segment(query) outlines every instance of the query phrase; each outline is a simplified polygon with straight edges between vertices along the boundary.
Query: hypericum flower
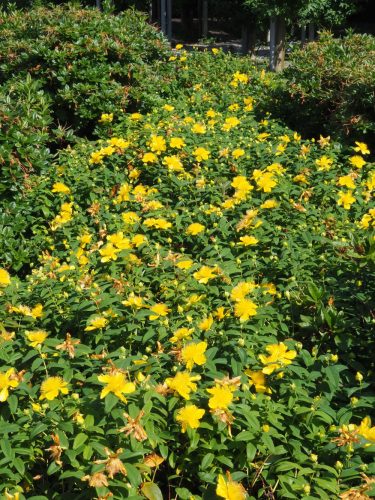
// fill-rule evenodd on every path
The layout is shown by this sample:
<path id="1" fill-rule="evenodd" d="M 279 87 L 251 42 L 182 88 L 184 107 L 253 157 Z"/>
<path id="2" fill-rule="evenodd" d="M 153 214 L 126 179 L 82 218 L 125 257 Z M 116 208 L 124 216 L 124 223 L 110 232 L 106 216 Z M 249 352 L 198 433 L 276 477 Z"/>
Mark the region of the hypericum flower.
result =
<path id="1" fill-rule="evenodd" d="M 53 184 L 52 192 L 65 194 L 69 194 L 70 192 L 70 188 L 63 183 L 62 182 L 58 182 Z"/>
<path id="2" fill-rule="evenodd" d="M 107 384 L 102 390 L 100 395 L 100 399 L 102 399 L 110 393 L 112 393 L 125 403 L 128 402 L 127 401 L 123 394 L 129 394 L 135 392 L 136 388 L 135 383 L 127 381 L 125 374 L 120 371 L 115 371 L 109 374 L 99 375 L 98 378 L 99 382 Z"/>
<path id="3" fill-rule="evenodd" d="M 348 190 L 347 192 L 340 191 L 339 194 L 338 192 L 339 196 L 337 203 L 340 207 L 342 205 L 344 209 L 348 210 L 350 209 L 352 204 L 356 201 L 356 198 L 352 195 L 352 191 Z"/>
<path id="4" fill-rule="evenodd" d="M 265 374 L 272 374 L 276 370 L 280 368 L 288 365 L 292 363 L 292 361 L 297 355 L 296 350 L 290 350 L 289 352 L 287 346 L 282 342 L 276 344 L 267 345 L 266 350 L 269 354 L 269 356 L 259 355 L 259 358 L 263 365 L 266 365 L 262 371 Z"/>
<path id="5" fill-rule="evenodd" d="M 85 329 L 85 331 L 90 331 L 103 328 L 108 324 L 108 319 L 102 316 L 95 316 L 89 320 L 88 324 Z"/>
<path id="6" fill-rule="evenodd" d="M 232 155 L 233 158 L 237 159 L 245 155 L 245 150 L 241 148 L 236 148 L 238 149 L 233 150 Z"/>
<path id="7" fill-rule="evenodd" d="M 41 387 L 41 394 L 38 400 L 45 400 L 43 399 L 51 400 L 55 399 L 60 393 L 64 395 L 68 393 L 67 383 L 59 376 L 48 377 L 48 378 L 42 382 Z"/>
<path id="8" fill-rule="evenodd" d="M 195 272 L 193 275 L 194 277 L 198 282 L 203 284 L 207 284 L 209 280 L 217 277 L 216 270 L 216 268 L 211 268 L 207 266 L 202 266 L 200 270 Z"/>
<path id="9" fill-rule="evenodd" d="M 4 372 L 0 372 L 0 402 L 5 402 L 9 395 L 9 388 L 14 388 L 18 386 L 20 382 L 15 372 L 15 368 L 11 368 Z"/>
<path id="10" fill-rule="evenodd" d="M 358 428 L 358 434 L 365 438 L 366 440 L 370 441 L 375 442 L 375 426 L 371 427 L 371 421 L 370 417 L 366 416 L 362 421 L 359 427 Z"/>
<path id="11" fill-rule="evenodd" d="M 204 231 L 205 230 L 205 226 L 199 223 L 193 223 L 189 225 L 186 230 L 186 234 L 190 235 L 194 235 L 194 236 Z"/>
<path id="12" fill-rule="evenodd" d="M 113 113 L 103 113 L 101 116 L 101 118 L 99 120 L 100 123 L 109 123 L 113 121 Z"/>
<path id="13" fill-rule="evenodd" d="M 200 366 L 204 364 L 206 360 L 205 352 L 207 348 L 207 342 L 200 342 L 198 343 L 191 343 L 186 345 L 181 351 L 181 360 L 186 366 L 188 370 L 191 370 L 195 364 Z"/>
<path id="14" fill-rule="evenodd" d="M 200 424 L 200 419 L 204 416 L 205 410 L 199 408 L 195 405 L 188 405 L 180 409 L 177 413 L 176 420 L 181 424 L 183 433 L 186 432 L 187 428 L 191 428 L 194 429 L 198 428 Z"/>
<path id="15" fill-rule="evenodd" d="M 276 208 L 278 206 L 278 202 L 276 200 L 272 199 L 268 200 L 266 200 L 262 205 L 261 203 L 260 208 L 265 209 L 269 209 Z"/>
<path id="16" fill-rule="evenodd" d="M 206 126 L 203 124 L 199 123 L 195 123 L 192 127 L 191 131 L 196 134 L 205 134 L 206 132 Z"/>
<path id="17" fill-rule="evenodd" d="M 350 157 L 349 160 L 352 166 L 353 166 L 358 169 L 361 169 L 366 163 L 362 156 L 356 155 Z"/>
<path id="18" fill-rule="evenodd" d="M 31 346 L 37 348 L 35 347 L 40 347 L 42 343 L 47 339 L 48 334 L 46 331 L 42 330 L 39 330 L 35 331 L 26 331 L 25 334 Z"/>
<path id="19" fill-rule="evenodd" d="M 142 160 L 143 163 L 153 163 L 157 161 L 157 157 L 154 153 L 148 152 L 143 155 Z"/>
<path id="20" fill-rule="evenodd" d="M 128 148 L 130 144 L 129 141 L 125 140 L 126 139 L 113 137 L 107 141 L 109 145 L 120 149 L 124 149 Z"/>
<path id="21" fill-rule="evenodd" d="M 180 341 L 184 339 L 190 339 L 193 333 L 194 333 L 194 329 L 190 329 L 185 327 L 183 327 L 176 330 L 173 335 L 169 340 L 171 341 L 169 342 L 175 343 Z"/>
<path id="22" fill-rule="evenodd" d="M 170 170 L 174 172 L 179 172 L 184 171 L 184 170 L 182 162 L 178 156 L 174 155 L 170 156 L 168 156 L 164 157 L 163 162 L 168 168 Z"/>
<path id="23" fill-rule="evenodd" d="M 261 371 L 260 370 L 256 371 L 252 371 L 248 369 L 246 371 L 245 369 L 245 374 L 249 377 L 250 381 L 250 385 L 254 385 L 255 389 L 257 393 L 265 393 L 269 394 L 272 392 L 270 388 L 266 386 L 266 379 L 265 374 Z"/>
<path id="24" fill-rule="evenodd" d="M 100 164 L 103 160 L 104 156 L 101 151 L 94 151 L 96 152 L 92 152 L 90 158 L 89 163 L 92 164 Z"/>
<path id="25" fill-rule="evenodd" d="M 124 223 L 130 225 L 136 224 L 140 219 L 139 215 L 135 212 L 131 211 L 127 212 L 123 212 L 121 216 Z"/>
<path id="26" fill-rule="evenodd" d="M 255 316 L 257 312 L 257 307 L 258 307 L 252 300 L 244 298 L 236 303 L 234 308 L 234 312 L 235 316 L 240 318 L 240 323 L 247 321 L 251 316 Z"/>
<path id="27" fill-rule="evenodd" d="M 147 238 L 145 235 L 139 234 L 135 234 L 137 235 L 134 235 L 131 242 L 132 242 L 132 246 L 133 245 L 137 248 L 146 243 L 147 242 Z"/>
<path id="28" fill-rule="evenodd" d="M 166 230 L 172 227 L 172 223 L 171 223 L 164 219 L 160 218 L 149 218 L 144 220 L 143 224 L 147 227 Z"/>
<path id="29" fill-rule="evenodd" d="M 188 400 L 190 399 L 190 393 L 196 390 L 197 386 L 195 382 L 201 379 L 200 375 L 193 376 L 188 372 L 179 372 L 172 378 L 166 378 L 165 382 L 168 388 L 176 392 L 185 399 Z"/>
<path id="30" fill-rule="evenodd" d="M 233 397 L 234 388 L 232 386 L 216 384 L 213 388 L 207 389 L 207 392 L 212 395 L 209 400 L 209 406 L 212 410 L 221 409 L 225 410 L 232 403 Z"/>
<path id="31" fill-rule="evenodd" d="M 194 263 L 195 262 L 190 259 L 185 259 L 187 260 L 183 260 L 176 263 L 176 267 L 183 270 L 188 270 Z"/>
<path id="32" fill-rule="evenodd" d="M 166 142 L 164 138 L 165 137 L 153 135 L 152 134 L 149 144 L 151 151 L 155 152 L 158 154 L 166 150 Z"/>
<path id="33" fill-rule="evenodd" d="M 242 300 L 245 298 L 247 294 L 251 293 L 258 286 L 253 282 L 239 282 L 232 290 L 230 296 L 231 300 L 237 302 Z"/>
<path id="34" fill-rule="evenodd" d="M 325 155 L 323 155 L 323 156 L 315 161 L 315 164 L 318 166 L 318 170 L 321 171 L 329 171 L 333 163 L 333 159 L 328 157 Z"/>
<path id="35" fill-rule="evenodd" d="M 124 237 L 124 235 L 122 231 L 118 232 L 107 236 L 107 240 L 119 250 L 130 249 L 132 248 L 131 242 L 128 238 Z"/>
<path id="36" fill-rule="evenodd" d="M 356 147 L 353 147 L 354 151 L 359 152 L 364 155 L 370 154 L 370 150 L 369 150 L 367 145 L 365 143 L 356 141 L 356 143 L 355 141 Z"/>
<path id="37" fill-rule="evenodd" d="M 223 131 L 228 131 L 240 124 L 240 120 L 236 117 L 230 117 L 226 118 L 222 128 Z"/>
<path id="38" fill-rule="evenodd" d="M 200 162 L 208 159 L 211 153 L 210 152 L 210 151 L 202 147 L 198 147 L 193 151 L 193 155 L 196 157 L 196 161 Z"/>
<path id="39" fill-rule="evenodd" d="M 240 237 L 240 242 L 236 243 L 238 244 L 236 245 L 249 246 L 255 245 L 260 241 L 253 236 L 251 236 L 245 235 L 247 236 Z"/>
<path id="40" fill-rule="evenodd" d="M 168 314 L 171 310 L 166 304 L 162 303 L 158 303 L 151 307 L 150 308 L 150 312 L 154 314 L 150 314 L 149 319 L 151 320 L 155 320 L 159 318 L 160 317 L 167 316 Z"/>
<path id="41" fill-rule="evenodd" d="M 214 321 L 212 315 L 209 315 L 209 316 L 203 319 L 198 325 L 199 329 L 203 331 L 208 331 L 212 326 Z"/>
<path id="42" fill-rule="evenodd" d="M 266 172 L 254 171 L 253 176 L 257 185 L 258 189 L 259 190 L 263 190 L 263 192 L 267 193 L 271 192 L 273 188 L 277 185 L 277 182 L 273 175 L 273 172 Z"/>
<path id="43" fill-rule="evenodd" d="M 0 286 L 4 287 L 10 284 L 11 282 L 11 278 L 9 272 L 2 268 L 0 268 Z"/>
<path id="44" fill-rule="evenodd" d="M 184 140 L 182 138 L 176 137 L 172 137 L 170 140 L 170 147 L 172 148 L 181 149 L 186 145 Z"/>
<path id="45" fill-rule="evenodd" d="M 10 310 L 12 312 L 14 312 L 22 314 L 25 316 L 27 316 L 31 317 L 35 319 L 39 318 L 43 316 L 43 306 L 42 304 L 38 304 L 32 308 L 29 307 L 24 305 L 16 306 L 12 306 Z"/>
<path id="46" fill-rule="evenodd" d="M 131 292 L 126 300 L 122 301 L 121 303 L 126 306 L 136 308 L 134 309 L 139 309 L 145 306 L 144 305 L 143 299 L 141 296 L 137 296 L 133 293 L 135 292 Z"/>
<path id="47" fill-rule="evenodd" d="M 174 106 L 167 104 L 166 103 L 163 107 L 163 109 L 169 112 L 173 111 L 175 108 Z"/>
<path id="48" fill-rule="evenodd" d="M 350 189 L 355 189 L 355 184 L 352 176 L 350 175 L 345 175 L 347 176 L 343 176 L 339 177 L 338 181 L 338 185 L 349 188 Z"/>
<path id="49" fill-rule="evenodd" d="M 242 484 L 232 480 L 231 475 L 227 472 L 227 479 L 222 475 L 218 475 L 218 481 L 216 490 L 216 494 L 220 497 L 224 498 L 226 500 L 245 500 L 247 495 L 245 488 L 241 485 Z"/>

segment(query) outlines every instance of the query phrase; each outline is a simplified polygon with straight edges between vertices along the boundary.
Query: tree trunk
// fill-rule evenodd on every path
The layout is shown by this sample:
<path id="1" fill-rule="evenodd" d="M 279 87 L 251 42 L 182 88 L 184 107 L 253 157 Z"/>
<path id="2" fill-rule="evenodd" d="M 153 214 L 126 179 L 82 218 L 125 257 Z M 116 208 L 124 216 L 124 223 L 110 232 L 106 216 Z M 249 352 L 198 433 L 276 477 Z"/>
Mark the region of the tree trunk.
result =
<path id="1" fill-rule="evenodd" d="M 242 25 L 241 34 L 242 32 L 241 43 L 241 51 L 244 56 L 249 53 L 253 54 L 255 50 L 256 40 L 256 24 L 253 22 L 249 22 Z"/>
<path id="2" fill-rule="evenodd" d="M 160 22 L 161 30 L 166 36 L 167 28 L 167 19 L 166 4 L 166 0 L 160 0 Z"/>
<path id="3" fill-rule="evenodd" d="M 208 34 L 208 0 L 202 0 L 202 19 L 201 30 L 202 36 L 203 38 L 207 38 Z"/>
<path id="4" fill-rule="evenodd" d="M 286 22 L 284 18 L 278 16 L 276 24 L 276 35 L 275 64 L 275 68 L 276 72 L 282 71 L 284 69 L 285 63 L 286 38 Z"/>
<path id="5" fill-rule="evenodd" d="M 183 38 L 185 38 L 189 40 L 193 38 L 193 10 L 191 6 L 191 2 L 188 0 L 182 0 L 181 5 L 181 22 L 183 34 Z"/>
<path id="6" fill-rule="evenodd" d="M 306 41 L 306 26 L 302 26 L 301 29 L 301 46 L 303 47 L 305 45 Z"/>
<path id="7" fill-rule="evenodd" d="M 270 69 L 271 71 L 275 71 L 276 61 L 276 55 L 275 57 L 276 51 L 276 18 L 272 17 L 270 21 L 269 40 L 269 63 Z"/>
<path id="8" fill-rule="evenodd" d="M 166 35 L 169 41 L 171 41 L 172 37 L 172 0 L 166 0 Z"/>
<path id="9" fill-rule="evenodd" d="M 309 23 L 308 28 L 308 38 L 309 42 L 310 42 L 314 41 L 315 37 L 315 27 L 314 23 Z"/>

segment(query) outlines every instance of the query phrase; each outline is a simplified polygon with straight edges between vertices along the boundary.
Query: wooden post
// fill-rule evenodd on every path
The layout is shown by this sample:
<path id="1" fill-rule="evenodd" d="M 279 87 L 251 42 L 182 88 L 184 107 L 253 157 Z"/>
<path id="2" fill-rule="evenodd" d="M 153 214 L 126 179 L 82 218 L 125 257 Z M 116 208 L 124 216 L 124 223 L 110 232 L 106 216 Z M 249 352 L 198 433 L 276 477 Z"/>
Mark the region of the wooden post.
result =
<path id="1" fill-rule="evenodd" d="M 271 71 L 275 71 L 276 65 L 276 56 L 275 58 L 276 50 L 276 18 L 272 17 L 270 21 L 269 40 L 269 63 L 270 69 Z"/>
<path id="2" fill-rule="evenodd" d="M 207 38 L 208 34 L 208 0 L 202 0 L 202 37 Z"/>

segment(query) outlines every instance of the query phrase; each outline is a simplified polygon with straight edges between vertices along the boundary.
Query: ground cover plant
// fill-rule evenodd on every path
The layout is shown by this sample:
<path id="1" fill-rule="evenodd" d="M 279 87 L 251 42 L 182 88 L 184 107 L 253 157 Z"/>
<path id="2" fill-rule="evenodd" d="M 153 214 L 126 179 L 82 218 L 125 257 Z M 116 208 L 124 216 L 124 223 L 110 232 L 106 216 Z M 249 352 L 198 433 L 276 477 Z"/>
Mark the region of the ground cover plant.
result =
<path id="1" fill-rule="evenodd" d="M 374 494 L 375 451 L 374 394 L 370 385 L 373 372 L 375 208 L 373 201 L 375 175 L 371 152 L 364 141 L 355 141 L 347 149 L 323 136 L 318 140 L 302 140 L 300 135 L 268 117 L 256 115 L 262 87 L 266 92 L 272 77 L 255 67 L 243 73 L 220 51 L 189 55 L 181 48 L 166 60 L 162 75 L 177 74 L 181 85 L 165 79 L 165 94 L 151 98 L 142 112 L 104 107 L 96 117 L 96 141 L 81 138 L 28 176 L 23 203 L 34 208 L 29 216 L 35 227 L 26 240 L 40 251 L 29 272 L 19 273 L 17 255 L 4 262 L 0 271 L 0 423 L 1 439 L 0 491 L 4 498 L 150 498 L 223 498 L 234 500 L 249 498 L 363 498 Z M 219 69 L 210 78 L 204 67 Z"/>

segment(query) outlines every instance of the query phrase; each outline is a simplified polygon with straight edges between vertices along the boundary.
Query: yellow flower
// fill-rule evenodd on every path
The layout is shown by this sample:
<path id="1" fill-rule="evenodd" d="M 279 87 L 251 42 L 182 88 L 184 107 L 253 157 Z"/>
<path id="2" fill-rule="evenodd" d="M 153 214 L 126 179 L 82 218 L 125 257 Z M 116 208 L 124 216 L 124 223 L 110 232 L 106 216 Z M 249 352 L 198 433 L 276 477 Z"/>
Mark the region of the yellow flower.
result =
<path id="1" fill-rule="evenodd" d="M 92 164 L 98 164 L 102 162 L 103 160 L 103 155 L 101 151 L 95 151 L 97 152 L 92 152 L 90 158 L 89 163 Z"/>
<path id="2" fill-rule="evenodd" d="M 130 382 L 126 379 L 125 374 L 119 371 L 109 374 L 103 375 L 99 375 L 98 378 L 99 382 L 107 384 L 102 390 L 100 395 L 100 399 L 102 399 L 110 393 L 112 393 L 119 398 L 122 402 L 126 403 L 127 401 L 123 394 L 129 394 L 135 392 L 136 388 L 134 383 Z"/>
<path id="3" fill-rule="evenodd" d="M 207 284 L 210 279 L 212 279 L 216 278 L 216 268 L 211 268 L 207 266 L 202 266 L 200 270 L 195 272 L 193 276 L 199 283 L 203 284 Z"/>
<path id="4" fill-rule="evenodd" d="M 115 247 L 112 243 L 109 243 L 99 250 L 99 252 L 101 256 L 101 262 L 103 263 L 108 262 L 112 260 L 117 260 L 118 256 L 117 255 L 120 251 L 120 249 L 116 248 Z"/>
<path id="5" fill-rule="evenodd" d="M 329 171 L 333 163 L 333 159 L 330 158 L 325 155 L 323 155 L 323 156 L 315 161 L 316 165 L 318 166 L 318 170 L 321 171 Z"/>
<path id="6" fill-rule="evenodd" d="M 169 112 L 173 111 L 175 109 L 174 106 L 167 104 L 166 103 L 163 107 L 163 109 Z"/>
<path id="7" fill-rule="evenodd" d="M 171 341 L 169 342 L 175 343 L 180 341 L 184 339 L 190 339 L 194 331 L 194 329 L 190 329 L 185 327 L 183 327 L 176 330 L 173 335 L 169 340 Z"/>
<path id="8" fill-rule="evenodd" d="M 176 50 L 181 50 L 183 48 L 183 44 L 177 44 L 175 47 Z"/>
<path id="9" fill-rule="evenodd" d="M 355 155 L 349 158 L 349 160 L 352 166 L 359 169 L 363 168 L 363 167 L 366 163 L 362 156 L 358 155 Z"/>
<path id="10" fill-rule="evenodd" d="M 195 382 L 200 380 L 201 376 L 191 376 L 189 372 L 179 372 L 172 378 L 167 378 L 165 382 L 168 388 L 176 392 L 185 399 L 188 400 L 190 399 L 190 393 L 196 390 L 197 386 Z"/>
<path id="11" fill-rule="evenodd" d="M 248 369 L 246 371 L 245 369 L 245 374 L 249 377 L 250 381 L 250 385 L 254 385 L 255 389 L 257 393 L 265 393 L 269 394 L 271 393 L 271 389 L 266 385 L 266 379 L 265 374 L 261 371 L 252 371 Z"/>
<path id="12" fill-rule="evenodd" d="M 245 151 L 243 149 L 239 148 L 238 148 L 236 149 L 232 152 L 232 154 L 233 158 L 237 159 L 245 155 Z"/>
<path id="13" fill-rule="evenodd" d="M 205 226 L 199 223 L 193 223 L 189 225 L 186 231 L 186 234 L 190 235 L 194 235 L 194 236 L 204 231 L 205 230 Z"/>
<path id="14" fill-rule="evenodd" d="M 120 149 L 124 149 L 128 148 L 130 144 L 127 140 L 120 138 L 113 137 L 107 141 L 111 146 L 116 147 Z"/>
<path id="15" fill-rule="evenodd" d="M 205 352 L 207 348 L 207 342 L 200 342 L 198 343 L 191 343 L 187 345 L 182 349 L 181 353 L 181 357 L 182 361 L 186 366 L 188 370 L 191 370 L 195 364 L 200 366 L 204 364 L 206 360 Z"/>
<path id="16" fill-rule="evenodd" d="M 14 388 L 18 386 L 19 385 L 19 381 L 15 375 L 15 370 L 14 368 L 10 368 L 5 372 L 0 372 L 0 402 L 5 402 L 7 399 L 9 395 L 9 388 Z"/>
<path id="17" fill-rule="evenodd" d="M 158 303 L 151 307 L 150 306 L 150 311 L 155 314 L 150 314 L 149 319 L 151 320 L 155 320 L 161 317 L 167 316 L 168 314 L 171 310 L 166 304 L 162 303 Z"/>
<path id="18" fill-rule="evenodd" d="M 209 400 L 209 407 L 213 410 L 219 409 L 226 410 L 232 402 L 233 398 L 233 390 L 231 386 L 225 385 L 221 385 L 217 384 L 212 388 L 207 390 L 208 393 L 212 395 Z"/>
<path id="19" fill-rule="evenodd" d="M 137 309 L 144 307 L 144 305 L 143 298 L 140 296 L 135 296 L 134 292 L 131 292 L 127 299 L 123 301 L 122 302 L 123 305 Z"/>
<path id="20" fill-rule="evenodd" d="M 172 228 L 172 223 L 169 222 L 164 219 L 160 218 L 149 218 L 145 220 L 144 220 L 143 224 L 147 227 L 152 228 L 161 229 L 165 230 L 170 228 L 171 226 Z"/>
<path id="21" fill-rule="evenodd" d="M 277 182 L 273 176 L 273 172 L 260 172 L 259 170 L 255 170 L 253 174 L 253 176 L 257 185 L 258 189 L 258 190 L 262 190 L 267 193 L 272 191 L 272 190 L 277 184 Z"/>
<path id="22" fill-rule="evenodd" d="M 240 124 L 240 120 L 236 117 L 230 117 L 226 118 L 222 128 L 223 131 L 228 131 Z"/>
<path id="23" fill-rule="evenodd" d="M 255 283 L 251 282 L 240 282 L 232 289 L 230 297 L 232 301 L 238 301 L 236 302 L 243 300 L 246 296 L 248 294 L 252 292 L 257 286 Z"/>
<path id="24" fill-rule="evenodd" d="M 362 142 L 357 142 L 356 140 L 355 145 L 356 143 L 356 147 L 353 147 L 354 151 L 359 152 L 364 155 L 369 154 L 370 154 L 370 150 L 369 150 L 367 145 L 366 144 Z"/>
<path id="25" fill-rule="evenodd" d="M 206 411 L 198 408 L 196 405 L 188 405 L 180 409 L 177 413 L 176 420 L 181 424 L 183 433 L 186 432 L 186 429 L 189 428 L 195 429 L 199 427 L 200 421 Z"/>
<path id="26" fill-rule="evenodd" d="M 166 150 L 166 143 L 164 137 L 160 136 L 152 135 L 149 144 L 150 148 L 152 152 L 156 152 L 158 154 Z"/>
<path id="27" fill-rule="evenodd" d="M 54 377 L 48 377 L 41 385 L 41 394 L 38 400 L 45 400 L 43 399 L 51 400 L 55 399 L 60 393 L 64 395 L 68 393 L 67 383 L 61 377 L 58 376 Z"/>
<path id="28" fill-rule="evenodd" d="M 235 316 L 240 318 L 240 323 L 247 321 L 251 316 L 255 316 L 257 312 L 257 306 L 252 300 L 244 298 L 236 303 L 234 312 Z"/>
<path id="29" fill-rule="evenodd" d="M 11 279 L 10 275 L 5 269 L 1 268 L 0 269 L 0 286 L 2 286 L 4 287 L 10 284 L 11 283 Z"/>
<path id="30" fill-rule="evenodd" d="M 192 260 L 188 259 L 187 260 L 183 260 L 176 263 L 176 267 L 183 270 L 188 270 L 194 263 Z"/>
<path id="31" fill-rule="evenodd" d="M 53 184 L 52 192 L 65 194 L 69 194 L 70 192 L 70 188 L 63 183 L 62 182 L 58 182 Z"/>
<path id="32" fill-rule="evenodd" d="M 202 147 L 198 147 L 193 151 L 193 155 L 196 157 L 196 161 L 200 162 L 208 159 L 211 153 L 209 151 Z"/>
<path id="33" fill-rule="evenodd" d="M 85 331 L 92 331 L 92 330 L 104 328 L 108 323 L 108 319 L 102 316 L 97 316 L 90 319 L 87 326 L 86 325 Z"/>
<path id="34" fill-rule="evenodd" d="M 183 165 L 179 157 L 174 155 L 175 156 L 168 156 L 164 157 L 163 162 L 168 168 L 170 170 L 176 172 L 180 172 L 184 170 Z"/>
<path id="35" fill-rule="evenodd" d="M 170 147 L 172 148 L 181 149 L 186 145 L 184 140 L 182 138 L 176 137 L 172 137 L 170 140 Z"/>
<path id="36" fill-rule="evenodd" d="M 127 212 L 122 213 L 122 219 L 125 224 L 132 225 L 137 223 L 140 219 L 139 215 L 135 212 L 131 211 Z"/>
<path id="37" fill-rule="evenodd" d="M 206 132 L 206 128 L 204 124 L 196 123 L 195 123 L 192 128 L 191 131 L 196 134 L 205 134 Z"/>
<path id="38" fill-rule="evenodd" d="M 232 480 L 230 474 L 228 474 L 228 480 L 222 475 L 218 475 L 218 481 L 216 491 L 217 496 L 224 498 L 226 500 L 245 500 L 247 495 L 246 491 L 243 486 L 239 483 Z"/>
<path id="39" fill-rule="evenodd" d="M 263 365 L 267 365 L 262 370 L 264 374 L 272 374 L 276 370 L 282 367 L 290 364 L 297 354 L 295 350 L 288 351 L 287 346 L 282 342 L 277 344 L 273 344 L 266 346 L 266 350 L 269 354 L 268 357 L 264 355 L 259 355 L 259 359 Z"/>
<path id="40" fill-rule="evenodd" d="M 253 236 L 247 236 L 249 235 L 241 237 L 240 238 L 240 242 L 236 244 L 238 245 L 247 246 L 255 245 L 260 241 Z"/>
<path id="41" fill-rule="evenodd" d="M 122 231 L 107 236 L 107 240 L 119 250 L 130 249 L 132 248 L 131 242 L 128 238 L 124 237 L 124 235 Z"/>
<path id="42" fill-rule="evenodd" d="M 338 181 L 338 185 L 349 188 L 350 189 L 355 189 L 355 184 L 351 175 L 350 174 L 348 175 L 339 177 Z"/>
<path id="43" fill-rule="evenodd" d="M 265 209 L 270 209 L 274 208 L 278 206 L 278 202 L 276 200 L 272 199 L 268 200 L 266 200 L 261 206 L 260 204 L 260 208 Z"/>
<path id="44" fill-rule="evenodd" d="M 138 121 L 142 119 L 143 117 L 144 116 L 140 113 L 132 113 L 130 116 L 131 120 L 136 121 Z"/>
<path id="45" fill-rule="evenodd" d="M 358 434 L 365 438 L 366 440 L 371 441 L 375 443 L 375 426 L 371 427 L 371 421 L 370 417 L 366 416 L 362 421 L 358 429 Z"/>
<path id="46" fill-rule="evenodd" d="M 340 207 L 342 205 L 344 209 L 348 210 L 350 209 L 352 204 L 356 201 L 356 198 L 352 195 L 352 191 L 348 191 L 346 192 L 340 191 L 339 194 L 338 192 L 339 196 L 337 203 Z"/>
<path id="47" fill-rule="evenodd" d="M 221 51 L 217 48 L 212 48 L 211 50 L 214 55 L 216 55 Z"/>
<path id="48" fill-rule="evenodd" d="M 212 327 L 213 323 L 213 319 L 212 315 L 210 315 L 202 320 L 198 325 L 199 329 L 203 331 L 207 331 Z"/>
<path id="49" fill-rule="evenodd" d="M 157 161 L 157 157 L 154 153 L 148 152 L 143 155 L 142 160 L 143 163 L 153 163 Z"/>
<path id="50" fill-rule="evenodd" d="M 40 346 L 46 339 L 48 335 L 47 331 L 42 330 L 39 330 L 35 331 L 26 331 L 25 334 L 31 346 L 36 348 Z"/>
<path id="51" fill-rule="evenodd" d="M 132 244 L 137 248 L 139 247 L 143 244 L 147 242 L 147 237 L 141 234 L 137 234 L 133 236 L 132 240 Z"/>
<path id="52" fill-rule="evenodd" d="M 101 116 L 101 118 L 99 120 L 100 123 L 109 123 L 113 121 L 113 113 L 108 113 L 110 114 L 104 113 Z"/>

